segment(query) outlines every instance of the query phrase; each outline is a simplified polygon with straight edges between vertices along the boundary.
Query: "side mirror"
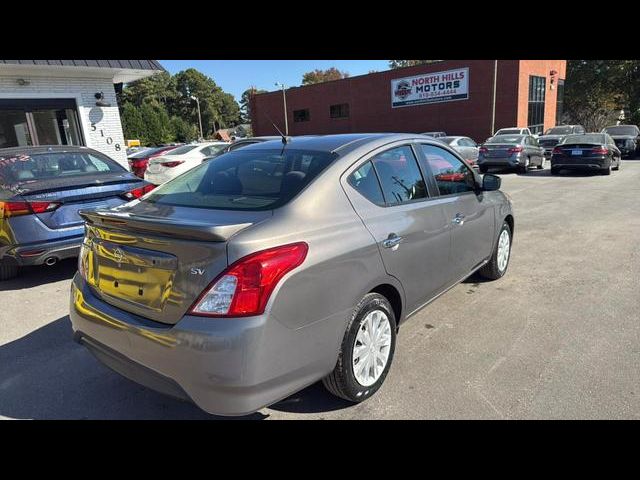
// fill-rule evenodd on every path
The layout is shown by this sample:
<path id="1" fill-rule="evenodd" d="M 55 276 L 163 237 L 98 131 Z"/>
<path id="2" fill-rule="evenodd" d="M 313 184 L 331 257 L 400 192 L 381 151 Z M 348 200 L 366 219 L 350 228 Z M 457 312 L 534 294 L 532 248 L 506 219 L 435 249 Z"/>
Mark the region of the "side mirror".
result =
<path id="1" fill-rule="evenodd" d="M 500 189 L 501 183 L 501 179 L 499 176 L 491 174 L 484 174 L 482 184 L 482 191 L 495 191 Z"/>

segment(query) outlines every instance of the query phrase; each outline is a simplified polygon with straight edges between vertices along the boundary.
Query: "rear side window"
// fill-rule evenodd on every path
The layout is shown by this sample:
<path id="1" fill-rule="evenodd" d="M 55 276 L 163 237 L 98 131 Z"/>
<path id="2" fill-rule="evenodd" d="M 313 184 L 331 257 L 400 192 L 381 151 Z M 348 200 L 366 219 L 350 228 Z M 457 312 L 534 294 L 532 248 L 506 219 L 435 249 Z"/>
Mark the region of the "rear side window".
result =
<path id="1" fill-rule="evenodd" d="M 178 206 L 227 210 L 266 210 L 276 208 L 285 204 L 316 178 L 321 172 L 337 158 L 336 154 L 325 152 L 282 149 L 270 150 L 239 149 L 221 155 L 192 169 L 157 188 L 144 200 L 154 203 Z"/>
<path id="2" fill-rule="evenodd" d="M 384 198 L 381 190 L 380 185 L 373 167 L 372 163 L 368 161 L 348 177 L 348 183 L 362 195 L 370 201 L 378 205 L 385 206 Z"/>
<path id="3" fill-rule="evenodd" d="M 381 184 L 385 201 L 387 205 L 395 205 L 416 200 L 422 199 L 427 197 L 426 186 L 421 174 L 416 160 L 412 150 L 409 146 L 402 146 L 385 151 L 373 157 L 372 161 Z"/>
<path id="4" fill-rule="evenodd" d="M 471 171 L 463 162 L 449 152 L 436 146 L 422 144 L 421 146 L 428 166 L 437 184 L 440 195 L 447 195 L 463 193 L 474 190 L 475 180 L 474 174 Z"/>
<path id="5" fill-rule="evenodd" d="M 120 173 L 127 171 L 114 161 L 104 156 L 86 152 L 49 152 L 51 153 L 38 154 L 30 156 L 24 155 L 0 158 L 0 179 L 4 183 L 18 183 L 62 178 L 72 176 L 86 176 L 107 173 Z"/>

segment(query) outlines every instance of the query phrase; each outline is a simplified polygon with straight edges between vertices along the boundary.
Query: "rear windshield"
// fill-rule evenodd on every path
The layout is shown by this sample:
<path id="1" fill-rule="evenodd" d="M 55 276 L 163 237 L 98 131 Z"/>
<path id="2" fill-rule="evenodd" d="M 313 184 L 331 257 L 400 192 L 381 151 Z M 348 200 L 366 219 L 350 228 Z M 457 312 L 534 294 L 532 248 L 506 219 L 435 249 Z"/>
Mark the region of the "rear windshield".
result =
<path id="1" fill-rule="evenodd" d="M 573 129 L 572 127 L 568 126 L 564 126 L 560 127 L 555 127 L 550 129 L 545 132 L 545 135 L 564 135 L 571 134 Z"/>
<path id="2" fill-rule="evenodd" d="M 129 156 L 130 159 L 144 158 L 147 156 L 149 156 L 161 151 L 167 148 L 168 147 L 154 147 L 152 148 L 144 149 L 135 153 L 135 154 Z"/>
<path id="3" fill-rule="evenodd" d="M 610 127 L 604 128 L 604 132 L 610 135 L 627 135 L 634 136 L 638 135 L 638 128 L 634 126 L 614 126 Z"/>
<path id="4" fill-rule="evenodd" d="M 296 195 L 330 164 L 337 158 L 337 154 L 315 151 L 278 149 L 272 150 L 239 149 L 219 156 L 190 170 L 178 177 L 155 189 L 144 201 L 167 205 L 228 210 L 268 210 L 284 205 Z"/>
<path id="5" fill-rule="evenodd" d="M 497 134 L 500 135 L 507 135 L 522 134 L 521 129 L 501 129 L 503 130 L 499 130 Z"/>
<path id="6" fill-rule="evenodd" d="M 485 143 L 502 144 L 518 144 L 523 142 L 524 136 L 520 135 L 501 135 L 503 134 L 492 137 Z"/>
<path id="7" fill-rule="evenodd" d="M 189 152 L 193 150 L 199 146 L 197 145 L 186 145 L 184 146 L 178 147 L 166 153 L 165 155 L 181 155 Z"/>
<path id="8" fill-rule="evenodd" d="M 602 144 L 606 143 L 604 134 L 585 134 L 583 135 L 570 135 L 564 138 L 559 144 Z"/>
<path id="9" fill-rule="evenodd" d="M 8 157 L 0 157 L 0 183 L 16 184 L 53 179 L 57 179 L 72 176 L 94 176 L 102 174 L 126 172 L 124 168 L 114 161 L 100 154 L 85 152 L 49 152 L 41 154 L 12 156 Z"/>

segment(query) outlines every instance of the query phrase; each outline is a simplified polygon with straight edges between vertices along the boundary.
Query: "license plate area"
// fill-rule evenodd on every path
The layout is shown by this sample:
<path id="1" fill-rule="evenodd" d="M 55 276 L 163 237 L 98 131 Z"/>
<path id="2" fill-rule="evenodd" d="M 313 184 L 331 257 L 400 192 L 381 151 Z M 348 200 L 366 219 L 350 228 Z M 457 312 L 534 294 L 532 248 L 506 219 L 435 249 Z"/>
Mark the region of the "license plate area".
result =
<path id="1" fill-rule="evenodd" d="M 583 151 L 578 149 L 573 149 L 575 150 L 571 150 L 571 155 L 574 156 L 582 156 Z"/>
<path id="2" fill-rule="evenodd" d="M 162 311 L 168 298 L 171 294 L 175 273 L 177 269 L 177 258 L 171 254 L 134 247 L 101 240 L 94 240 L 92 247 L 94 262 L 94 279 L 96 288 L 104 295 L 131 303 L 158 312 Z"/>

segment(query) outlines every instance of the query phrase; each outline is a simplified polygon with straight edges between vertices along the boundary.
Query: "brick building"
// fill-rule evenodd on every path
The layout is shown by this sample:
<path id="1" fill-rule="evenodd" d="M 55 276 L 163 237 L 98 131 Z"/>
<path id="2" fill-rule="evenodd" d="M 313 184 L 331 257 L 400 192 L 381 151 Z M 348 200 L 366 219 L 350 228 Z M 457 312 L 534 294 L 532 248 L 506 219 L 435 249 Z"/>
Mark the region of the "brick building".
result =
<path id="1" fill-rule="evenodd" d="M 126 150 L 116 97 L 116 87 L 164 70 L 157 61 L 150 60 L 0 60 L 0 148 L 33 145 L 84 145 L 102 152 L 127 167 Z"/>
<path id="2" fill-rule="evenodd" d="M 411 132 L 444 131 L 450 135 L 465 135 L 482 142 L 496 130 L 503 127 L 529 127 L 536 134 L 560 123 L 566 67 L 566 60 L 497 60 L 497 75 L 494 76 L 496 60 L 450 60 L 435 63 L 379 72 L 307 86 L 289 88 L 285 91 L 289 134 L 294 135 L 358 132 Z M 283 91 L 276 91 L 253 96 L 251 102 L 253 135 L 272 135 L 277 133 L 271 121 L 284 131 L 283 104 Z M 494 77 L 495 82 L 495 122 L 493 110 Z"/>

